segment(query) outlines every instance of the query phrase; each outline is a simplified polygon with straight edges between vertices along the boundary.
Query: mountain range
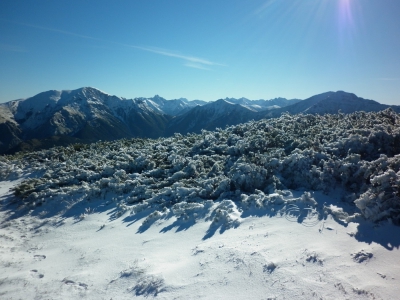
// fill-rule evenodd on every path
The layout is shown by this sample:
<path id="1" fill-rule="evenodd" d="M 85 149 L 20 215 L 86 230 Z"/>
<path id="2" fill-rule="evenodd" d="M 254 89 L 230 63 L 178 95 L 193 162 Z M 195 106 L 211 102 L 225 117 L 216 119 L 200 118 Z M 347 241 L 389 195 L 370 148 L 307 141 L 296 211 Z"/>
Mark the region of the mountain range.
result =
<path id="1" fill-rule="evenodd" d="M 354 94 L 341 91 L 324 93 L 316 95 L 304 100 L 279 98 L 268 100 L 251 100 L 244 98 L 227 98 L 209 102 L 198 100 L 190 101 L 184 98 L 167 100 L 157 95 L 151 98 L 142 98 L 127 99 L 111 95 L 91 87 L 85 87 L 76 90 L 50 91 L 40 93 L 30 98 L 11 101 L 0 104 L 0 153 L 12 153 L 23 150 L 31 150 L 60 145 L 66 146 L 72 143 L 85 143 L 101 140 L 111 140 L 136 137 L 145 138 L 155 138 L 172 135 L 176 133 L 186 134 L 192 132 L 197 133 L 204 129 L 212 130 L 253 120 L 278 117 L 285 112 L 292 114 L 305 113 L 315 114 L 350 113 L 357 111 L 379 111 L 390 107 L 400 113 L 400 106 L 391 106 L 358 97 Z"/>

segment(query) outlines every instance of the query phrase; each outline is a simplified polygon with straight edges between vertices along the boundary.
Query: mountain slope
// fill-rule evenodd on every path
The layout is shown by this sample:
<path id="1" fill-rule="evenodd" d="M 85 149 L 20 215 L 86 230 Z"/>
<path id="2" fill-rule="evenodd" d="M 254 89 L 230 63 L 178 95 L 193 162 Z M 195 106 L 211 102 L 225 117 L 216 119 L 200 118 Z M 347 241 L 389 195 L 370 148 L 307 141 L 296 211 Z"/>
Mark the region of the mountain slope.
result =
<path id="1" fill-rule="evenodd" d="M 10 110 L 11 103 L 6 103 L 4 104 L 0 104 L 0 153 L 4 153 L 10 148 L 14 147 L 19 144 L 22 140 L 22 131 L 18 124 L 15 120 L 11 108 Z"/>
<path id="2" fill-rule="evenodd" d="M 253 110 L 259 111 L 263 111 L 287 106 L 292 105 L 301 101 L 300 99 L 293 99 L 289 100 L 285 98 L 276 98 L 268 100 L 262 100 L 264 99 L 256 100 L 251 100 L 242 97 L 238 99 L 234 98 L 225 98 L 224 100 L 235 104 L 239 104 L 247 107 Z"/>
<path id="3" fill-rule="evenodd" d="M 338 112 L 349 113 L 360 111 L 371 112 L 384 110 L 390 107 L 396 112 L 400 112 L 400 106 L 391 106 L 358 97 L 354 94 L 341 91 L 335 92 L 328 92 L 313 96 L 305 100 L 278 98 L 267 100 L 250 100 L 246 98 L 226 98 L 211 102 L 196 100 L 190 101 L 184 98 L 167 100 L 157 95 L 151 98 L 143 98 L 127 99 L 110 95 L 94 88 L 87 87 L 74 90 L 47 91 L 26 99 L 22 99 L 0 104 L 0 153 L 12 153 L 18 150 L 38 149 L 45 147 L 61 145 L 65 146 L 70 142 L 86 143 L 99 140 L 110 140 L 135 137 L 154 138 L 173 135 L 175 133 L 185 134 L 190 132 L 199 133 L 202 129 L 212 130 L 253 120 L 280 117 L 282 113 L 287 112 L 291 114 L 333 114 Z"/>
<path id="4" fill-rule="evenodd" d="M 236 99 L 232 98 L 225 98 L 191 110 L 184 114 L 173 119 L 168 125 L 166 132 L 166 136 L 171 135 L 176 132 L 184 134 L 190 132 L 199 133 L 201 129 L 212 130 L 218 127 L 223 128 L 228 125 L 234 125 L 252 120 L 260 120 L 264 118 L 273 118 L 280 117 L 282 113 L 287 112 L 291 114 L 334 114 L 339 112 L 346 113 L 352 113 L 358 111 L 373 112 L 385 110 L 390 107 L 396 112 L 400 112 L 400 106 L 392 106 L 381 104 L 372 100 L 368 100 L 358 97 L 354 94 L 341 91 L 335 92 L 328 92 L 316 95 L 304 100 L 289 100 L 282 98 L 278 98 L 270 100 L 249 100 L 245 98 Z M 279 105 L 284 105 L 290 103 L 295 103 L 284 107 L 274 108 Z M 273 104 L 272 108 L 269 104 Z"/>
<path id="5" fill-rule="evenodd" d="M 129 100 L 109 95 L 94 88 L 82 88 L 71 91 L 47 91 L 27 99 L 8 102 L 0 105 L 0 131 L 2 138 L 1 151 L 4 152 L 11 149 L 20 142 L 36 139 L 44 139 L 54 136 L 65 136 L 74 137 L 85 141 L 110 140 L 133 137 L 158 137 L 162 134 L 167 123 L 171 117 L 152 108 L 144 101 Z"/>
<path id="6" fill-rule="evenodd" d="M 206 101 L 198 100 L 190 101 L 184 98 L 170 100 L 166 100 L 166 99 L 157 95 L 148 99 L 140 98 L 147 102 L 149 106 L 157 110 L 161 113 L 164 113 L 173 116 L 181 115 L 189 110 L 194 107 L 203 105 L 208 103 Z"/>
<path id="7" fill-rule="evenodd" d="M 186 113 L 171 120 L 166 130 L 165 134 L 166 136 L 171 135 L 177 132 L 182 134 L 191 133 L 199 133 L 202 129 L 207 130 L 213 130 L 217 128 L 223 128 L 228 125 L 234 125 L 249 121 L 256 116 L 256 111 L 239 104 L 234 104 L 225 100 L 221 99 L 202 106 L 197 106 Z"/>
<path id="8" fill-rule="evenodd" d="M 258 117 L 261 118 L 265 117 L 270 118 L 279 117 L 282 113 L 287 112 L 291 114 L 305 113 L 314 114 L 333 114 L 338 113 L 339 109 L 343 113 L 352 113 L 358 111 L 373 112 L 385 110 L 390 107 L 396 112 L 400 112 L 400 106 L 391 106 L 379 103 L 373 100 L 369 100 L 358 97 L 354 94 L 341 91 L 335 92 L 328 92 L 316 95 L 292 105 L 263 113 L 261 112 Z"/>

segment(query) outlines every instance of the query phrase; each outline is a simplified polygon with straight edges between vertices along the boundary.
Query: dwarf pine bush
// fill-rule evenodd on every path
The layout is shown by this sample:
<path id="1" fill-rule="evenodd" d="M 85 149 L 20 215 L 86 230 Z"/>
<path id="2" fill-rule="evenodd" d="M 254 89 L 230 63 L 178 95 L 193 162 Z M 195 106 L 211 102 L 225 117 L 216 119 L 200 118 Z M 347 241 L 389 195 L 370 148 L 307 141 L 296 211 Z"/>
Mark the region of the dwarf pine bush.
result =
<path id="1" fill-rule="evenodd" d="M 400 115 L 388 109 L 380 112 L 325 115 L 294 115 L 284 114 L 279 118 L 250 122 L 217 130 L 212 132 L 203 130 L 200 134 L 176 135 L 168 138 L 123 140 L 56 148 L 29 153 L 0 157 L 0 180 L 12 179 L 24 173 L 38 174 L 37 178 L 27 179 L 15 188 L 15 194 L 22 204 L 28 206 L 38 203 L 38 199 L 58 199 L 57 195 L 83 195 L 79 199 L 100 197 L 108 192 L 120 195 L 125 203 L 130 206 L 141 205 L 135 211 L 148 207 L 171 208 L 176 213 L 181 209 L 175 204 L 182 203 L 190 210 L 196 208 L 189 203 L 205 203 L 209 201 L 222 201 L 226 199 L 261 206 L 284 201 L 277 196 L 267 197 L 286 189 L 298 189 L 319 190 L 328 193 L 337 188 L 342 189 L 348 193 L 347 201 L 351 201 L 364 217 L 373 221 L 390 218 L 400 224 Z"/>

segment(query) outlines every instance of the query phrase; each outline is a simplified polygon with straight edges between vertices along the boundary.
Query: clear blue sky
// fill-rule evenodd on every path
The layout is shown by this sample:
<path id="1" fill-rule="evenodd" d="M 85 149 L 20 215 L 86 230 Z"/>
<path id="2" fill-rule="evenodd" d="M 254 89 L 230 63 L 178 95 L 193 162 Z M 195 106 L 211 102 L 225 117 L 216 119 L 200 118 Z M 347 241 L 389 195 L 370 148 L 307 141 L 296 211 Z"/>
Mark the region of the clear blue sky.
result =
<path id="1" fill-rule="evenodd" d="M 227 97 L 245 97 L 251 99 L 282 97 L 303 99 L 322 92 L 342 90 L 387 104 L 400 104 L 400 0 L 210 0 L 45 0 L 0 0 L 0 102 L 29 97 L 46 90 L 74 89 L 85 86 L 91 86 L 121 97 L 148 97 L 158 94 L 168 99 L 183 97 L 190 99 L 214 100 Z"/>

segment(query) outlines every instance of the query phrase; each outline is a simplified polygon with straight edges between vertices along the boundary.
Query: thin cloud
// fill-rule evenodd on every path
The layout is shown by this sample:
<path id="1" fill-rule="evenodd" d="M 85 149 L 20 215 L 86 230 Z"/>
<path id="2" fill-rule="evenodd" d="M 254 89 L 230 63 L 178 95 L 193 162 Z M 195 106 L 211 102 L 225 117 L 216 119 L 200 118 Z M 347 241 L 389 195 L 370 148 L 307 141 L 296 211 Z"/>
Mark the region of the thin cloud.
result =
<path id="1" fill-rule="evenodd" d="M 178 58 L 196 63 L 204 64 L 208 65 L 212 65 L 215 63 L 210 62 L 210 61 L 195 57 L 182 55 L 177 53 L 175 53 L 169 50 L 157 48 L 147 47 L 131 46 L 134 48 L 154 53 L 166 56 Z"/>
<path id="2" fill-rule="evenodd" d="M 21 53 L 28 52 L 27 50 L 19 46 L 12 45 L 6 44 L 0 44 L 0 51 L 15 52 L 17 52 Z"/>
<path id="3" fill-rule="evenodd" d="M 224 66 L 224 65 L 207 60 L 202 58 L 191 56 L 181 54 L 170 50 L 150 47 L 131 46 L 131 47 L 145 51 L 154 53 L 165 56 L 177 58 L 181 59 L 185 61 L 184 65 L 190 67 L 199 69 L 208 70 L 210 70 L 204 66 Z"/>
<path id="4" fill-rule="evenodd" d="M 184 66 L 192 68 L 204 70 L 208 70 L 209 71 L 210 69 L 205 67 L 204 65 L 196 63 L 188 62 L 184 64 Z"/>
<path id="5" fill-rule="evenodd" d="M 182 54 L 174 51 L 160 48 L 145 46 L 138 46 L 125 44 L 84 35 L 78 34 L 73 32 L 52 28 L 30 24 L 18 22 L 8 21 L 9 22 L 25 26 L 42 30 L 54 32 L 62 34 L 81 38 L 86 39 L 108 43 L 125 47 L 128 47 L 157 54 L 169 57 L 177 58 L 185 61 L 184 65 L 188 67 L 200 69 L 205 70 L 210 70 L 205 66 L 225 66 L 225 65 L 213 62 L 209 60 L 198 57 L 187 55 Z"/>

